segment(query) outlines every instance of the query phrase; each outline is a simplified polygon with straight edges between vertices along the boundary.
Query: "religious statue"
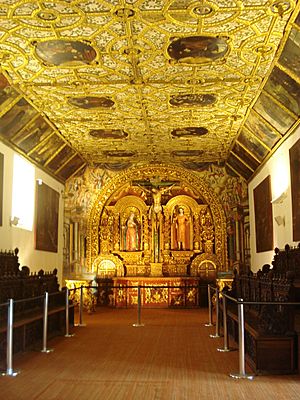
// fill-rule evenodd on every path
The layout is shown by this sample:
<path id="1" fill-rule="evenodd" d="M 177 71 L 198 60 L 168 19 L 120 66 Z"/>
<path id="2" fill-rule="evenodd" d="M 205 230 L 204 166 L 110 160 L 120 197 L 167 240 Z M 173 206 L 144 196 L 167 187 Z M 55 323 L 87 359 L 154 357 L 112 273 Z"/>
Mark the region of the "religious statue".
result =
<path id="1" fill-rule="evenodd" d="M 173 222 L 174 225 L 175 223 L 175 240 L 177 244 L 177 250 L 186 250 L 189 246 L 189 228 L 188 230 L 189 222 L 189 218 L 184 214 L 184 210 L 182 207 L 178 207 L 178 214 L 174 217 Z"/>
<path id="2" fill-rule="evenodd" d="M 125 246 L 126 250 L 130 251 L 134 251 L 138 250 L 139 234 L 138 229 L 138 225 L 137 225 L 135 216 L 134 212 L 131 212 L 126 222 L 125 233 L 126 231 L 125 238 Z"/>

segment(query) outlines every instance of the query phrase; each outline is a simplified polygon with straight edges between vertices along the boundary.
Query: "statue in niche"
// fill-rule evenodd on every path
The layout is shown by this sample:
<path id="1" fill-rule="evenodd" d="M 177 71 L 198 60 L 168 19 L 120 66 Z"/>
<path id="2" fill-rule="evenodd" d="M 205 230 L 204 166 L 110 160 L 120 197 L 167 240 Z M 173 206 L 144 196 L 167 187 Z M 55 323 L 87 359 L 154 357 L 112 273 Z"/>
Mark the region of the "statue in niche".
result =
<path id="1" fill-rule="evenodd" d="M 186 215 L 183 207 L 178 207 L 177 213 L 176 213 L 174 218 L 173 219 L 174 244 L 174 247 L 178 250 L 185 250 L 190 248 L 190 238 L 189 225 L 190 227 L 189 221 L 189 217 Z"/>
<path id="2" fill-rule="evenodd" d="M 131 212 L 126 222 L 125 231 L 125 249 L 128 251 L 137 251 L 139 248 L 139 228 L 137 220 L 134 212 Z"/>

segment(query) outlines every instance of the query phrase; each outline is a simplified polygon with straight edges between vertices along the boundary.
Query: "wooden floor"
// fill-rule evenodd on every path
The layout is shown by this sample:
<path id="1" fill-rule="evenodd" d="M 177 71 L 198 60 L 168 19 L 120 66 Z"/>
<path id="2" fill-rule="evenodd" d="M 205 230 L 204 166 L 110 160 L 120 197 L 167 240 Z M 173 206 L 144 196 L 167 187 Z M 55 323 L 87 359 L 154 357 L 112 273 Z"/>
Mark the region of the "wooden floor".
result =
<path id="1" fill-rule="evenodd" d="M 215 348 L 224 346 L 222 339 L 209 338 L 209 333 L 214 333 L 214 328 L 208 328 L 203 325 L 207 320 L 207 313 L 206 309 L 194 310 L 175 310 L 159 309 L 143 310 L 141 322 L 146 325 L 142 327 L 132 327 L 137 319 L 136 310 L 123 309 L 97 309 L 95 314 L 83 316 L 87 327 L 76 327 L 72 330 L 76 335 L 71 338 L 60 337 L 50 341 L 47 346 L 54 348 L 54 352 L 47 354 L 36 351 L 17 356 L 14 360 L 13 370 L 21 369 L 17 377 L 0 377 L 0 398 L 4 400 L 156 400 L 214 399 L 237 400 L 249 399 L 260 400 L 300 400 L 300 375 L 286 376 L 256 376 L 253 381 L 232 379 L 228 376 L 232 372 L 238 372 L 238 352 L 220 353 Z"/>

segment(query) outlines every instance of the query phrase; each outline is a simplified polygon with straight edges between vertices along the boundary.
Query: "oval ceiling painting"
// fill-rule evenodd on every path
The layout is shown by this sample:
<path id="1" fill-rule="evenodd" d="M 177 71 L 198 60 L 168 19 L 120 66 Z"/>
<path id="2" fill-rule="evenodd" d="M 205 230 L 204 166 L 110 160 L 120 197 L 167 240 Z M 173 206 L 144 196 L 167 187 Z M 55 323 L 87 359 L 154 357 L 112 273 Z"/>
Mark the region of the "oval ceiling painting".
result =
<path id="1" fill-rule="evenodd" d="M 87 96 L 83 97 L 72 97 L 68 99 L 68 103 L 74 106 L 85 109 L 98 108 L 108 108 L 112 107 L 115 103 L 114 102 L 111 98 L 107 97 Z"/>
<path id="2" fill-rule="evenodd" d="M 178 151 L 174 151 L 171 153 L 175 156 L 180 157 L 193 157 L 202 155 L 205 152 L 202 150 L 179 150 Z"/>
<path id="3" fill-rule="evenodd" d="M 199 137 L 204 135 L 208 133 L 208 129 L 204 127 L 188 127 L 184 128 L 179 128 L 172 131 L 171 133 L 173 137 L 181 138 L 190 137 Z"/>
<path id="4" fill-rule="evenodd" d="M 90 135 L 95 138 L 104 139 L 123 139 L 127 137 L 128 137 L 128 133 L 120 129 L 94 129 L 90 131 Z"/>
<path id="5" fill-rule="evenodd" d="M 36 43 L 36 49 L 35 47 L 36 54 L 41 60 L 47 64 L 52 65 L 59 66 L 64 65 L 62 66 L 82 65 L 89 64 L 96 58 L 97 54 L 93 47 L 85 43 L 80 41 L 62 40 L 49 40 L 42 42 Z"/>
<path id="6" fill-rule="evenodd" d="M 105 156 L 110 157 L 131 157 L 135 155 L 135 152 L 131 151 L 121 150 L 108 150 L 103 152 Z"/>
<path id="7" fill-rule="evenodd" d="M 170 105 L 175 106 L 204 106 L 211 105 L 215 103 L 217 99 L 215 95 L 209 94 L 181 94 L 179 95 L 171 95 L 169 102 Z"/>
<path id="8" fill-rule="evenodd" d="M 222 58 L 228 53 L 229 49 L 228 45 L 225 38 L 220 37 L 202 36 L 188 36 L 190 37 L 185 37 L 174 40 L 168 47 L 167 52 L 171 58 L 178 62 L 192 64 L 204 64 L 209 63 Z"/>

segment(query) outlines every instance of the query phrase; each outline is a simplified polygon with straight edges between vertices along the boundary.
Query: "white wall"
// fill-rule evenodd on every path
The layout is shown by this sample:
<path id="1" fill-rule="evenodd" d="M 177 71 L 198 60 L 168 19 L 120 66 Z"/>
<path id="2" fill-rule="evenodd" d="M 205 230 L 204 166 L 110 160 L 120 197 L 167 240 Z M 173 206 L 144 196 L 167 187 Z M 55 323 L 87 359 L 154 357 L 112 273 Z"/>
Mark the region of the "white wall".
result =
<path id="1" fill-rule="evenodd" d="M 286 188 L 287 195 L 280 203 L 272 202 L 273 220 L 273 238 L 274 248 L 277 247 L 283 249 L 286 243 L 292 246 L 299 244 L 292 241 L 292 210 L 290 180 L 290 169 L 289 150 L 300 137 L 300 128 L 298 128 L 278 149 L 267 162 L 255 177 L 251 181 L 248 188 L 249 198 L 250 228 L 251 267 L 254 272 L 261 268 L 263 264 L 271 264 L 274 255 L 274 251 L 256 253 L 255 217 L 254 212 L 254 206 L 253 191 L 269 174 L 271 177 L 272 195 L 272 199 L 276 199 Z M 278 224 L 274 219 L 278 216 L 284 218 L 284 224 Z"/>
<path id="2" fill-rule="evenodd" d="M 12 250 L 19 247 L 19 260 L 20 266 L 26 265 L 30 268 L 31 272 L 36 272 L 42 269 L 45 271 L 51 271 L 56 267 L 58 270 L 58 275 L 59 283 L 62 284 L 63 246 L 63 209 L 64 203 L 61 195 L 60 197 L 59 204 L 58 250 L 57 253 L 35 250 L 34 230 L 30 231 L 11 226 L 10 223 L 12 200 L 13 157 L 14 151 L 0 142 L 0 153 L 4 154 L 4 176 L 3 211 L 3 224 L 0 228 L 0 250 Z M 44 183 L 58 192 L 61 193 L 65 186 L 35 166 L 35 175 L 36 179 L 42 179 Z"/>

